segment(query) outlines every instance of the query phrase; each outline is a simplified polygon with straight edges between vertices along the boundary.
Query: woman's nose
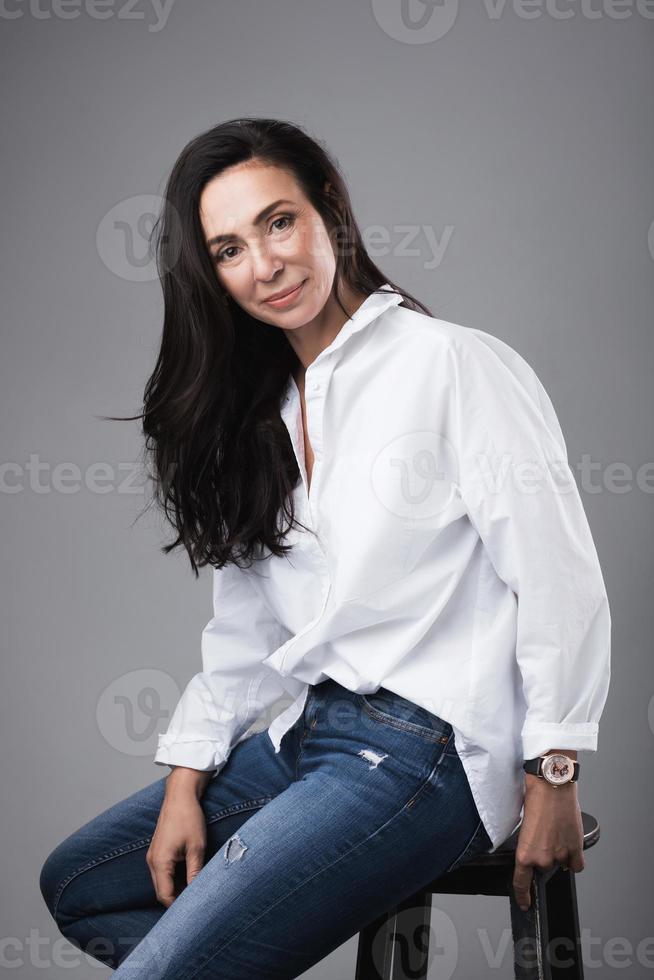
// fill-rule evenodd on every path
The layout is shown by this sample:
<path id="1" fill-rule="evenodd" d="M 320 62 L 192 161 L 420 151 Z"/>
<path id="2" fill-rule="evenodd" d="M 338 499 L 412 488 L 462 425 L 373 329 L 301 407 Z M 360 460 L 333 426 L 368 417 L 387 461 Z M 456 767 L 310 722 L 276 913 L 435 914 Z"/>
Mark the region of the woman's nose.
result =
<path id="1" fill-rule="evenodd" d="M 253 253 L 253 263 L 254 273 L 257 279 L 268 282 L 281 272 L 283 268 L 283 263 L 279 257 L 271 250 L 265 248 L 261 248 Z"/>

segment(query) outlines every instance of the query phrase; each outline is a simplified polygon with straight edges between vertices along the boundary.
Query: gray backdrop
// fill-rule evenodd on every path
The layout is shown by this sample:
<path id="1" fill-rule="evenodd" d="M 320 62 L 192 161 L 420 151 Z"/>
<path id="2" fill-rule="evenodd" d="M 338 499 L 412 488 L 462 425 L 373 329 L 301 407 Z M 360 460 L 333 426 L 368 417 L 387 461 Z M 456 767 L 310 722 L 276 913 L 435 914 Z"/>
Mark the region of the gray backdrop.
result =
<path id="1" fill-rule="evenodd" d="M 345 171 L 361 226 L 380 267 L 444 318 L 493 333 L 520 351 L 538 372 L 558 412 L 605 575 L 613 618 L 612 690 L 600 723 L 599 753 L 582 753 L 581 805 L 601 820 L 602 836 L 577 881 L 589 976 L 596 978 L 654 976 L 651 819 L 654 718 L 652 655 L 652 274 L 654 270 L 654 161 L 651 110 L 654 2 L 453 2 L 271 3 L 174 0 L 167 8 L 146 0 L 111 0 L 97 9 L 89 0 L 5 0 L 1 15 L 5 163 L 2 197 L 2 503 L 3 789 L 0 967 L 14 977 L 105 977 L 111 973 L 60 938 L 37 889 L 40 864 L 59 840 L 113 802 L 169 772 L 152 764 L 156 738 L 186 681 L 200 668 L 200 632 L 212 613 L 210 569 L 196 583 L 183 552 L 165 558 L 158 549 L 171 538 L 153 510 L 134 523 L 145 502 L 138 423 L 103 423 L 98 415 L 136 413 L 159 346 L 162 302 L 142 236 L 169 169 L 186 141 L 212 124 L 237 115 L 273 115 L 300 123 L 329 145 Z M 432 978 L 512 977 L 508 910 L 502 898 L 434 898 Z M 345 979 L 354 975 L 354 938 L 304 976 Z"/>

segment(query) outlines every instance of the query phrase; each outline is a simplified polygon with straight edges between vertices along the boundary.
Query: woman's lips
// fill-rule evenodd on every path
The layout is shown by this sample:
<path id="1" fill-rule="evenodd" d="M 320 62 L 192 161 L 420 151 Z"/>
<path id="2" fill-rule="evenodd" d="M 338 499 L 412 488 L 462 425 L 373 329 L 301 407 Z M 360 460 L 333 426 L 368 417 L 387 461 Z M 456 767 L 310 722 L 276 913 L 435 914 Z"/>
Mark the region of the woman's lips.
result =
<path id="1" fill-rule="evenodd" d="M 276 308 L 282 308 L 294 302 L 299 296 L 305 281 L 302 281 L 293 291 L 278 299 L 264 301 L 268 304 Z"/>

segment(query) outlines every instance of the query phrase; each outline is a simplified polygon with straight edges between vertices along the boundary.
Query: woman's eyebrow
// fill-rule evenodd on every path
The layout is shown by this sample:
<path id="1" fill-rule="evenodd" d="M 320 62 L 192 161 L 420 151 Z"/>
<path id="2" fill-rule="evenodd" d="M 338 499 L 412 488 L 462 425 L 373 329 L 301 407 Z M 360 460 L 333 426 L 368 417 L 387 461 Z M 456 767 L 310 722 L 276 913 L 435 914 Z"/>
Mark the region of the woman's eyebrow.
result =
<path id="1" fill-rule="evenodd" d="M 261 223 L 279 206 L 283 204 L 291 204 L 295 203 L 287 199 L 278 199 L 270 204 L 265 208 L 254 218 L 253 225 L 257 225 Z M 230 240 L 235 237 L 235 233 L 214 236 L 206 242 L 208 247 Z"/>

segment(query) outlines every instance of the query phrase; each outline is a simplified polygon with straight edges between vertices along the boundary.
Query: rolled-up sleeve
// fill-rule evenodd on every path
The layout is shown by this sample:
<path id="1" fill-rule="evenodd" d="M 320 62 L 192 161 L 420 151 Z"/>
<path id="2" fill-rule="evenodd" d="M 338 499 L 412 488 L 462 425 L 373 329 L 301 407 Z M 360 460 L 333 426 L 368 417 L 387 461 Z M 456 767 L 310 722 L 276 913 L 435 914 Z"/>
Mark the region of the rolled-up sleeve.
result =
<path id="1" fill-rule="evenodd" d="M 248 735 L 248 730 L 263 711 L 273 705 L 285 692 L 280 676 L 262 661 L 280 645 L 282 629 L 278 620 L 270 611 L 246 570 L 231 563 L 213 571 L 213 616 L 202 632 L 201 639 L 202 670 L 190 679 L 177 704 L 166 732 L 159 734 L 154 762 L 161 765 L 180 766 L 218 773 L 225 763 L 233 747 Z"/>
<path id="2" fill-rule="evenodd" d="M 521 734 L 524 758 L 532 758 L 552 748 L 597 751 L 599 721 L 608 693 L 610 673 L 611 619 L 606 589 L 590 528 L 568 459 L 564 438 L 550 398 L 532 368 L 508 345 L 483 331 L 472 331 L 453 342 L 454 405 L 459 487 L 469 518 L 476 529 L 500 578 L 511 588 L 517 599 L 516 655 L 527 709 Z"/>

